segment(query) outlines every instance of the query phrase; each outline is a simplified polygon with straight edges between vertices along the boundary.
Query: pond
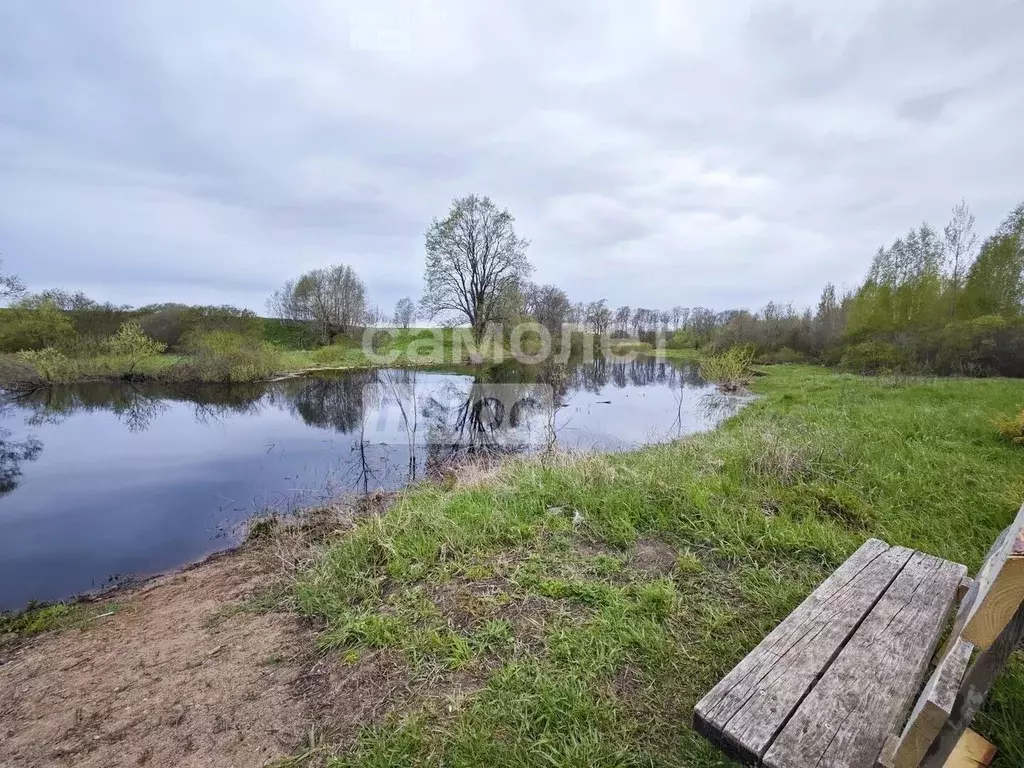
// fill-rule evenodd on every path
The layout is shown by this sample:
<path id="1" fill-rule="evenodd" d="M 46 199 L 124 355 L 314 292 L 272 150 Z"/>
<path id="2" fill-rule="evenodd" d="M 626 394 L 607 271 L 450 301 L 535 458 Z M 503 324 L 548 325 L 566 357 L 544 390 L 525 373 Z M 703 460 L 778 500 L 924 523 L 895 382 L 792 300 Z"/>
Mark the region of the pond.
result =
<path id="1" fill-rule="evenodd" d="M 101 383 L 43 390 L 26 395 L 5 394 L 0 402 L 0 610 L 17 610 L 31 601 L 51 601 L 178 567 L 239 543 L 247 519 L 269 508 L 286 512 L 344 494 L 390 490 L 447 470 L 455 461 L 547 449 L 622 451 L 708 429 L 735 411 L 743 401 L 719 396 L 694 370 L 648 359 L 624 363 L 601 361 L 550 371 L 510 367 L 451 373 L 382 369 L 315 378 L 301 377 L 251 385 L 170 387 L 156 384 Z"/>

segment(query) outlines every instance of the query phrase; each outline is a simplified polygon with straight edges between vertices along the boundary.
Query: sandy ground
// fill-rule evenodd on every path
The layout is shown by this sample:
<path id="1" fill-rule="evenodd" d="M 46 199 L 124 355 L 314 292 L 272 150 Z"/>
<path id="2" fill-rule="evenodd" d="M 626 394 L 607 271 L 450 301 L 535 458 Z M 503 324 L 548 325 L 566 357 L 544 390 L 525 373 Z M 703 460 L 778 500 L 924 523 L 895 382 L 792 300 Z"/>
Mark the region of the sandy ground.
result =
<path id="1" fill-rule="evenodd" d="M 266 580 L 266 563 L 250 551 L 221 556 L 187 571 L 158 579 L 143 587 L 116 595 L 117 613 L 92 620 L 86 627 L 43 637 L 15 651 L 0 668 L 0 767 L 9 768 L 34 766 L 161 766 L 217 768 L 258 766 L 293 753 L 308 732 L 312 708 L 309 700 L 310 636 L 296 618 L 283 614 L 233 613 L 224 609 L 245 598 Z"/>

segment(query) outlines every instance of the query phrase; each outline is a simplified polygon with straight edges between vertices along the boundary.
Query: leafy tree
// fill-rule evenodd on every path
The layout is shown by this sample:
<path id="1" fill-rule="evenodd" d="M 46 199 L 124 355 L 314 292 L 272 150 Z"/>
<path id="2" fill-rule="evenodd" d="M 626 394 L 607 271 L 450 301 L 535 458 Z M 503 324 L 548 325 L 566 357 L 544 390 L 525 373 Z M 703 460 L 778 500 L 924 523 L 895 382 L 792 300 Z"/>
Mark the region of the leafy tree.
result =
<path id="1" fill-rule="evenodd" d="M 447 216 L 443 219 L 434 219 L 425 235 L 426 263 L 424 276 L 425 290 L 420 303 L 426 317 L 433 318 L 443 314 L 453 314 L 467 321 L 477 342 L 481 340 L 488 325 L 503 319 L 501 313 L 511 290 L 517 290 L 533 271 L 527 257 L 528 241 L 517 236 L 513 227 L 514 219 L 507 209 L 499 210 L 489 197 L 481 197 L 474 194 L 454 200 Z"/>
<path id="2" fill-rule="evenodd" d="M 963 293 L 963 305 L 968 316 L 1000 315 L 1008 317 L 1019 317 L 1024 309 L 1024 203 L 1020 203 L 1001 224 L 996 233 L 985 241 L 977 258 L 968 272 Z"/>
<path id="3" fill-rule="evenodd" d="M 404 329 L 409 329 L 415 319 L 416 313 L 416 306 L 413 300 L 408 297 L 404 297 L 396 303 L 393 319 L 395 326 Z"/>
<path id="4" fill-rule="evenodd" d="M 1021 275 L 1024 270 L 1024 253 L 1018 236 L 997 234 L 985 242 L 978 257 L 968 273 L 964 290 L 963 303 L 969 317 L 989 315 L 1019 316 L 1024 300 L 1024 280 Z"/>
<path id="5" fill-rule="evenodd" d="M 144 331 L 141 325 L 135 321 L 128 321 L 123 324 L 118 331 L 110 340 L 109 345 L 112 354 L 124 360 L 126 365 L 124 373 L 129 376 L 142 360 L 161 354 L 166 350 L 167 345 L 150 338 Z"/>
<path id="6" fill-rule="evenodd" d="M 274 316 L 290 321 L 308 323 L 321 343 L 329 343 L 336 334 L 346 332 L 363 321 L 366 314 L 365 286 L 352 268 L 346 265 L 335 265 L 306 273 L 296 280 L 289 281 L 268 299 L 268 308 Z"/>
<path id="7" fill-rule="evenodd" d="M 24 283 L 15 275 L 0 270 L 0 302 L 5 302 L 17 299 L 24 295 L 26 289 Z M 0 260 L 0 267 L 2 267 L 2 260 Z"/>
<path id="8" fill-rule="evenodd" d="M 835 287 L 832 283 L 827 283 L 820 298 L 813 325 L 815 334 L 814 344 L 816 353 L 836 344 L 840 338 L 843 331 L 845 319 L 843 310 L 837 298 Z"/>

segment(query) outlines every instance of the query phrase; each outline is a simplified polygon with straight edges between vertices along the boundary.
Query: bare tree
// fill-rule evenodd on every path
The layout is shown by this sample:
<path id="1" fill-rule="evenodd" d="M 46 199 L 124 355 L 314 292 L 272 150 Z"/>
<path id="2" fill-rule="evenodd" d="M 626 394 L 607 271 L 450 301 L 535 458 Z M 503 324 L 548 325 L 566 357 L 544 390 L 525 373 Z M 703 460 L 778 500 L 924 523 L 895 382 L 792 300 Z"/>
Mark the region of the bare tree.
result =
<path id="1" fill-rule="evenodd" d="M 530 318 L 544 327 L 553 334 L 560 333 L 563 325 L 571 321 L 573 307 L 565 292 L 553 285 L 538 285 L 529 282 L 524 288 L 525 309 Z"/>
<path id="2" fill-rule="evenodd" d="M 32 295 L 26 298 L 26 302 L 36 305 L 44 303 L 50 303 L 63 311 L 79 311 L 99 308 L 99 304 L 81 291 L 71 292 L 59 289 L 48 289 Z"/>
<path id="3" fill-rule="evenodd" d="M 395 326 L 404 329 L 409 329 L 416 317 L 416 304 L 410 297 L 404 297 L 396 303 L 393 319 Z"/>
<path id="4" fill-rule="evenodd" d="M 571 318 L 570 322 L 579 330 L 583 330 L 585 325 L 586 311 L 586 303 L 582 301 L 577 301 L 572 305 Z"/>
<path id="5" fill-rule="evenodd" d="M 679 330 L 681 326 L 681 322 L 683 317 L 684 309 L 681 305 L 677 305 L 672 308 L 671 312 L 672 324 L 673 330 Z"/>
<path id="6" fill-rule="evenodd" d="M 532 271 L 526 253 L 530 242 L 517 236 L 513 227 L 514 217 L 506 210 L 499 210 L 488 197 L 474 195 L 454 200 L 446 219 L 434 219 L 425 235 L 426 247 L 425 288 L 421 306 L 426 317 L 433 318 L 440 314 L 453 313 L 467 320 L 477 341 L 482 338 L 488 325 L 501 319 L 502 299 L 526 280 Z"/>
<path id="7" fill-rule="evenodd" d="M 628 334 L 628 331 L 632 314 L 631 308 L 627 305 L 624 305 L 617 308 L 614 315 L 614 319 L 616 328 L 623 333 Z"/>
<path id="8" fill-rule="evenodd" d="M 15 275 L 0 271 L 0 302 L 7 302 L 21 297 L 26 292 L 26 288 L 23 282 Z M 2 260 L 0 260 L 0 267 L 2 267 Z"/>
<path id="9" fill-rule="evenodd" d="M 595 333 L 602 335 L 608 330 L 613 318 L 612 312 L 608 309 L 606 299 L 600 299 L 600 300 L 588 303 L 586 310 L 586 325 Z"/>
<path id="10" fill-rule="evenodd" d="M 336 265 L 323 269 L 314 270 L 303 275 L 297 280 L 289 281 L 271 296 L 267 303 L 270 311 L 279 318 L 311 324 L 320 342 L 329 343 L 335 334 L 346 331 L 362 322 L 366 312 L 365 287 L 352 268 L 346 265 Z"/>
<path id="11" fill-rule="evenodd" d="M 953 208 L 951 221 L 943 229 L 944 238 L 945 264 L 948 274 L 948 282 L 951 300 L 950 315 L 955 316 L 959 295 L 963 289 L 967 273 L 975 258 L 978 238 L 974 231 L 975 217 L 970 211 L 964 199 Z"/>
<path id="12" fill-rule="evenodd" d="M 365 311 L 363 320 L 366 327 L 381 327 L 387 324 L 389 318 L 385 311 L 378 306 L 374 305 L 369 307 Z"/>

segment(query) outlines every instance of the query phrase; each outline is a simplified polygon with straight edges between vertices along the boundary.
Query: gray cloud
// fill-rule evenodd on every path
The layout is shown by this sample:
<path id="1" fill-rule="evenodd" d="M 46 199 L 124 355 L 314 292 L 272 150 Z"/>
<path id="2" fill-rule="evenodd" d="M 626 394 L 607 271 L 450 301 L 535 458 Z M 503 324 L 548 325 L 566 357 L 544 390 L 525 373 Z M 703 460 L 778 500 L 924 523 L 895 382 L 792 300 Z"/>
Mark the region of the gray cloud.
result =
<path id="1" fill-rule="evenodd" d="M 997 2 L 749 2 L 741 5 L 674 2 L 494 2 L 212 2 L 199 5 L 113 0 L 100 4 L 17 1 L 0 5 L 0 256 L 36 288 L 58 284 L 118 302 L 173 300 L 239 303 L 260 309 L 269 290 L 302 270 L 339 261 L 351 263 L 368 283 L 371 300 L 388 307 L 403 294 L 419 295 L 423 229 L 456 195 L 481 192 L 513 210 L 522 235 L 531 239 L 538 280 L 560 283 L 574 298 L 653 306 L 759 306 L 772 299 L 811 303 L 825 280 L 851 284 L 860 279 L 876 247 L 926 218 L 940 224 L 959 197 L 968 198 L 983 229 L 992 227 L 1021 195 L 1024 149 L 1018 137 L 1024 94 L 1017 83 L 1024 57 L 1014 33 L 1024 24 L 1024 6 Z"/>

